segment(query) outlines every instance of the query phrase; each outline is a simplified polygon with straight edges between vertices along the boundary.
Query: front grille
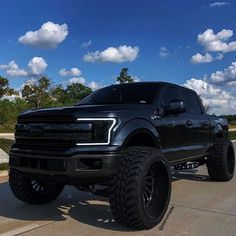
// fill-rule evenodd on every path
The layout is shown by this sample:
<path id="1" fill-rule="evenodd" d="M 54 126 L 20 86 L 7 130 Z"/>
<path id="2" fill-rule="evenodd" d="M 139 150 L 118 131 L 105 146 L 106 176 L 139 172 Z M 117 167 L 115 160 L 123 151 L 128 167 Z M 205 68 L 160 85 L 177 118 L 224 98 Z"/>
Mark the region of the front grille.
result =
<path id="1" fill-rule="evenodd" d="M 15 140 L 14 148 L 30 150 L 45 150 L 63 152 L 74 147 L 81 145 L 93 143 L 97 145 L 99 143 L 105 144 L 109 141 L 108 136 L 109 129 L 113 123 L 113 120 L 81 120 L 76 120 L 76 118 L 72 116 L 68 116 L 63 114 L 54 113 L 45 115 L 36 114 L 31 114 L 23 115 L 18 118 L 18 124 L 16 125 Z"/>
<path id="2" fill-rule="evenodd" d="M 69 116 L 28 116 L 30 117 L 25 116 L 18 118 L 18 123 L 21 124 L 33 124 L 46 123 L 44 124 L 52 123 L 57 124 L 70 123 L 74 123 L 74 118 Z"/>
<path id="3" fill-rule="evenodd" d="M 75 142 L 71 141 L 57 140 L 42 140 L 34 139 L 36 140 L 28 139 L 16 139 L 14 146 L 16 148 L 25 149 L 29 149 L 48 150 L 65 150 L 68 148 L 72 147 Z"/>

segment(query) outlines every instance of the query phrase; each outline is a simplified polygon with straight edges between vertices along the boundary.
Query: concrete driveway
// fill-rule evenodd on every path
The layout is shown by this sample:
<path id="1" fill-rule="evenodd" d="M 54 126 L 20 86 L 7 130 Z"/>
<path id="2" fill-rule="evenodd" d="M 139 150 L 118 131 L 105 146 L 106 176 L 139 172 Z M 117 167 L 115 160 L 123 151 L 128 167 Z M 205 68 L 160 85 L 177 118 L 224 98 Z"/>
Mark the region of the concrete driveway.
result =
<path id="1" fill-rule="evenodd" d="M 64 191 L 57 200 L 52 203 L 41 206 L 36 206 L 28 205 L 15 199 L 9 189 L 8 185 L 7 178 L 0 178 L 0 235 L 25 235 L 29 236 L 54 235 L 81 235 L 85 236 L 98 235 L 173 235 L 235 235 L 236 229 L 236 176 L 231 182 L 212 182 L 208 177 L 207 172 L 205 167 L 200 167 L 199 169 L 173 173 L 172 193 L 171 202 L 165 219 L 156 227 L 148 231 L 144 231 L 134 232 L 129 229 L 119 225 L 115 222 L 111 213 L 107 199 L 82 192 L 80 192 L 73 187 L 66 187 Z"/>

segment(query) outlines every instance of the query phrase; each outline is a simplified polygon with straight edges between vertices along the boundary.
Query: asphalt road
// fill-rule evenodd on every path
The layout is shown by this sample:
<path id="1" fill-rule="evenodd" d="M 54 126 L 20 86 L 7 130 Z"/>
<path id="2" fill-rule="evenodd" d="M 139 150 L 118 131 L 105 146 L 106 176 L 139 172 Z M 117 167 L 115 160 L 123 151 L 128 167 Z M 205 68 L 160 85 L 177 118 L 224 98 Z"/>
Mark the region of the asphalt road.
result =
<path id="1" fill-rule="evenodd" d="M 235 235 L 236 229 L 236 176 L 231 182 L 212 182 L 208 177 L 205 167 L 201 167 L 197 170 L 191 170 L 177 173 L 173 173 L 173 177 L 171 203 L 167 215 L 167 219 L 163 220 L 161 224 L 149 231 L 144 231 L 134 232 L 129 229 L 119 225 L 115 222 L 111 213 L 107 199 L 82 192 L 80 192 L 73 187 L 67 187 L 55 202 L 46 205 L 38 206 L 28 205 L 17 200 L 10 191 L 8 185 L 7 178 L 0 178 L 0 235 L 25 235 L 30 236 L 53 235 L 84 235 L 82 236 L 100 235 L 104 236 L 109 235 L 187 235 Z"/>

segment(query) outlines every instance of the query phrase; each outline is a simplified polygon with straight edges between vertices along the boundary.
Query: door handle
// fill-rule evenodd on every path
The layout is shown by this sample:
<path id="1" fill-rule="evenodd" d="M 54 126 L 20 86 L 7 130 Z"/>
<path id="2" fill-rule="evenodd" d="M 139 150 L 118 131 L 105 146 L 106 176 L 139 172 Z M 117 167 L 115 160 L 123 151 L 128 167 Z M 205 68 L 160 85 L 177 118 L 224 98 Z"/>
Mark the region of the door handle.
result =
<path id="1" fill-rule="evenodd" d="M 194 123 L 190 120 L 187 120 L 186 122 L 186 126 L 192 126 L 193 124 Z"/>

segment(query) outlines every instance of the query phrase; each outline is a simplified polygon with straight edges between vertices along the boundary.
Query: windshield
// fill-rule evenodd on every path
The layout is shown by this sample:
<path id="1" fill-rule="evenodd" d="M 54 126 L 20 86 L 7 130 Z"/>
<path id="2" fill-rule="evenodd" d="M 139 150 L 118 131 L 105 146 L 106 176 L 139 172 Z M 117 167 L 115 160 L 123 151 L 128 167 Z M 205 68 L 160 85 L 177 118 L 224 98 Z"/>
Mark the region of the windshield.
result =
<path id="1" fill-rule="evenodd" d="M 157 90 L 157 85 L 151 84 L 143 84 L 131 83 L 133 84 L 117 85 L 109 86 L 101 89 L 97 91 L 80 101 L 77 105 L 89 105 L 110 104 L 124 104 L 128 103 L 135 104 L 149 104 L 153 103 Z"/>

